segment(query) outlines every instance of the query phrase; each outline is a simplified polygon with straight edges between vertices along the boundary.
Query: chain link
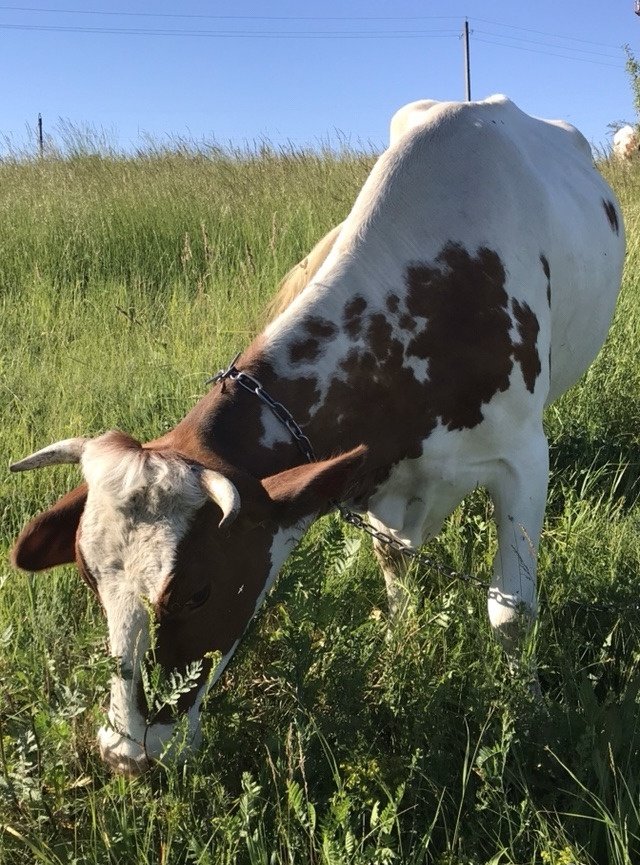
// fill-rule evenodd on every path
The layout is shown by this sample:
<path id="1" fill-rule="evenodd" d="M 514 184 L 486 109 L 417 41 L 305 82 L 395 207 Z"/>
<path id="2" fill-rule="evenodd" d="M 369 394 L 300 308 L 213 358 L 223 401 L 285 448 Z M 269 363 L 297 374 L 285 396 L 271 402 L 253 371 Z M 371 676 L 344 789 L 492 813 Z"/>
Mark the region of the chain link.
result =
<path id="1" fill-rule="evenodd" d="M 359 514 L 347 508 L 341 503 L 333 502 L 343 521 L 362 531 L 381 543 L 426 567 L 434 570 L 449 579 L 467 582 L 485 590 L 489 589 L 489 584 L 472 575 L 458 572 L 443 566 L 418 549 L 402 542 L 390 534 L 376 528 Z M 273 399 L 263 388 L 260 382 L 250 374 L 239 371 L 234 365 L 240 356 L 239 352 L 225 371 L 221 370 L 208 380 L 206 384 L 223 383 L 227 380 L 232 380 L 249 392 L 254 394 L 271 410 L 274 415 L 286 428 L 309 463 L 317 461 L 310 441 L 283 404 Z"/>

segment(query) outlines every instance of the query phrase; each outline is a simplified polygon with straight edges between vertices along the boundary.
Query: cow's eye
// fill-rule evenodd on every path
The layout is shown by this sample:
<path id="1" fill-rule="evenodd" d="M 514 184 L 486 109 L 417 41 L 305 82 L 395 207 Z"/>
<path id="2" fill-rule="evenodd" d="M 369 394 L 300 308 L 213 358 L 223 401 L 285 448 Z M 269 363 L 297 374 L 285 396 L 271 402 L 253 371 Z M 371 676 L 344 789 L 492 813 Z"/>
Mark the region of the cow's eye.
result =
<path id="1" fill-rule="evenodd" d="M 211 589 L 210 585 L 193 594 L 185 606 L 189 609 L 193 610 L 203 605 L 209 597 Z"/>

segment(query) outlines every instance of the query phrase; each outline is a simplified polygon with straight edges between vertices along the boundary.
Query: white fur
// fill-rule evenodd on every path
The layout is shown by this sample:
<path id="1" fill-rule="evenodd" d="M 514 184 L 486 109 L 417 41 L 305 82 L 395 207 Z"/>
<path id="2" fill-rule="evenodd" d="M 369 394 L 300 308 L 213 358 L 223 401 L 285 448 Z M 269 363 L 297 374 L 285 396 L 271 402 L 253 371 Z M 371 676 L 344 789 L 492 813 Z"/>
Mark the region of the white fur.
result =
<path id="1" fill-rule="evenodd" d="M 417 100 L 406 105 L 399 109 L 393 116 L 390 123 L 389 138 L 391 146 L 408 132 L 416 127 L 429 118 L 433 108 L 437 107 L 440 103 L 433 100 Z"/>

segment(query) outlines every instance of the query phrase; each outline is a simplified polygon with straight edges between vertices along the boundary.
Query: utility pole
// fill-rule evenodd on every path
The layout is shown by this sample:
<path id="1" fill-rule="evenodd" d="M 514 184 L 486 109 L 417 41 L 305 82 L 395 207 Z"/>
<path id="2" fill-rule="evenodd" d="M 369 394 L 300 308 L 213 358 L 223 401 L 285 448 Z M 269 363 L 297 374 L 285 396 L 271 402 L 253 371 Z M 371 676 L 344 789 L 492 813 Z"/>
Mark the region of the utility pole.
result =
<path id="1" fill-rule="evenodd" d="M 468 20 L 465 17 L 463 34 L 464 46 L 464 63 L 465 85 L 465 98 L 467 102 L 471 101 L 471 84 L 470 61 L 469 34 L 469 27 Z"/>
<path id="2" fill-rule="evenodd" d="M 42 116 L 40 112 L 38 115 L 38 132 L 39 154 L 40 158 L 43 158 L 44 154 L 43 126 Z"/>

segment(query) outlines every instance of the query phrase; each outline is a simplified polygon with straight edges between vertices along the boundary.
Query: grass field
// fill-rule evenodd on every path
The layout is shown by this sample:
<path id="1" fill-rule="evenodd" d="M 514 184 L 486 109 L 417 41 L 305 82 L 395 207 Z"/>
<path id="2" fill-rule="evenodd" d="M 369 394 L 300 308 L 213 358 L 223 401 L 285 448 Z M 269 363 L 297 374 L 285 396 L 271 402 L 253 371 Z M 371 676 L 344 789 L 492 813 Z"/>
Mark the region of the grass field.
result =
<path id="1" fill-rule="evenodd" d="M 488 626 L 483 596 L 474 588 L 421 572 L 412 574 L 414 600 L 403 622 L 387 637 L 384 589 L 367 540 L 329 516 L 316 525 L 290 562 L 220 685 L 210 695 L 203 718 L 205 746 L 185 764 L 133 781 L 110 775 L 95 753 L 94 738 L 107 697 L 110 671 L 102 612 L 71 567 L 33 576 L 11 571 L 6 559 L 12 540 L 27 519 L 77 483 L 78 471 L 65 467 L 0 478 L 0 863 L 4 865 L 92 863 L 174 863 L 275 865 L 403 863 L 548 865 L 640 862 L 640 605 L 640 367 L 637 349 L 640 324 L 640 169 L 604 165 L 625 210 L 629 243 L 623 291 L 609 341 L 585 379 L 547 413 L 553 472 L 540 560 L 541 617 L 531 640 L 539 665 L 544 701 L 533 702 L 524 683 L 511 681 Z M 371 156 L 260 152 L 228 154 L 204 148 L 152 149 L 129 159 L 80 146 L 65 158 L 0 163 L 0 453 L 2 466 L 53 440 L 120 427 L 145 440 L 172 426 L 203 393 L 205 380 L 248 342 L 281 275 L 346 213 L 371 164 Z M 486 577 L 496 543 L 488 499 L 478 491 L 454 513 L 430 553 L 445 564 Z"/>

